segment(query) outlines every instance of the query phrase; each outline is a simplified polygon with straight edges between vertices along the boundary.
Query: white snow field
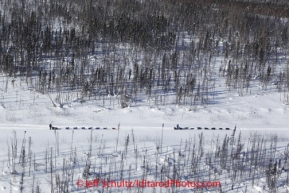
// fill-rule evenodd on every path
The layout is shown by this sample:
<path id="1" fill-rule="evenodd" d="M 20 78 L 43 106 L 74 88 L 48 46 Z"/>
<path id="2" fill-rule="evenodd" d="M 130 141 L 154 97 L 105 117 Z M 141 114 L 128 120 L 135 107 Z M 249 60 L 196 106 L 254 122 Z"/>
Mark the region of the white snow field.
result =
<path id="1" fill-rule="evenodd" d="M 21 125 L 20 127 L 28 128 L 32 125 L 42 125 L 41 128 L 47 128 L 50 123 L 55 126 L 64 127 L 68 126 L 73 127 L 77 126 L 96 127 L 116 127 L 120 123 L 123 128 L 160 128 L 164 122 L 166 128 L 172 129 L 177 123 L 184 127 L 233 127 L 236 125 L 241 128 L 256 129 L 258 128 L 267 129 L 287 128 L 289 115 L 288 106 L 283 103 L 284 99 L 283 92 L 277 93 L 274 85 L 269 85 L 267 91 L 260 90 L 256 83 L 252 84 L 250 89 L 252 93 L 241 96 L 236 92 L 230 91 L 223 87 L 217 90 L 212 104 L 206 106 L 196 105 L 192 107 L 188 105 L 177 106 L 170 102 L 165 102 L 170 105 L 155 104 L 154 99 L 147 100 L 144 97 L 136 103 L 132 103 L 128 108 L 123 109 L 119 107 L 119 97 L 105 97 L 105 100 L 93 99 L 81 103 L 79 99 L 75 93 L 65 95 L 62 97 L 72 97 L 61 107 L 54 107 L 47 94 L 41 94 L 32 88 L 27 86 L 24 78 L 13 79 L 4 76 L 0 82 L 0 121 L 3 128 L 10 128 L 18 129 L 17 123 Z M 174 101 L 174 95 L 162 99 L 167 100 Z M 49 94 L 53 101 L 57 94 Z M 220 79 L 220 85 L 223 84 L 224 79 Z M 27 127 L 22 125 L 28 124 Z"/>
<path id="2" fill-rule="evenodd" d="M 233 130 L 173 130 L 169 128 L 140 128 L 134 129 L 120 127 L 120 130 L 102 129 L 97 130 L 65 129 L 54 131 L 48 129 L 41 125 L 16 125 L 12 127 L 2 124 L 0 141 L 1 145 L 1 155 L 0 166 L 1 170 L 0 181 L 1 192 L 51 192 L 51 188 L 55 192 L 201 192 L 268 192 L 266 172 L 271 157 L 272 167 L 277 162 L 276 173 L 278 192 L 286 192 L 288 179 L 288 163 L 286 159 L 288 155 L 288 135 L 284 129 L 269 129 L 265 131 L 256 129 L 237 129 L 233 140 L 232 136 Z M 102 180 L 107 183 L 111 181 L 121 183 L 121 180 L 134 182 L 144 180 L 152 182 L 165 182 L 175 179 L 184 182 L 219 182 L 222 187 L 163 187 L 138 187 L 136 183 L 128 187 L 120 184 L 119 187 L 106 187 Z M 227 150 L 223 152 L 225 135 L 228 143 Z M 241 143 L 243 147 L 238 156 L 231 159 L 232 155 L 237 154 Z M 98 186 L 88 184 L 96 179 L 100 180 Z M 83 186 L 76 183 L 80 181 L 84 182 Z M 242 137 L 239 142 L 239 133 Z"/>
<path id="3" fill-rule="evenodd" d="M 93 100 L 81 103 L 77 100 L 73 100 L 62 107 L 53 107 L 48 96 L 25 87 L 25 83 L 16 80 L 13 87 L 10 79 L 1 82 L 8 85 L 7 92 L 2 85 L 0 112 L 0 167 L 1 171 L 0 180 L 0 192 L 123 192 L 272 192 L 272 186 L 277 187 L 276 192 L 285 192 L 289 191 L 288 180 L 288 144 L 289 140 L 288 127 L 288 107 L 280 101 L 280 95 L 275 92 L 259 92 L 257 88 L 254 93 L 242 97 L 235 93 L 226 91 L 218 95 L 218 103 L 203 107 L 192 109 L 185 106 L 179 107 L 171 105 L 163 106 L 146 105 L 141 102 L 124 109 L 119 108 L 117 98 L 106 99 L 105 103 L 110 105 L 105 108 Z M 220 183 L 221 187 L 180 187 L 174 184 L 167 187 L 141 187 L 136 183 L 144 180 L 157 183 L 162 182 L 166 183 L 170 180 L 178 180 L 182 182 L 201 182 Z M 118 182 L 120 187 L 108 187 L 104 184 L 110 182 Z M 177 123 L 185 130 L 173 130 Z M 60 130 L 49 130 L 49 123 Z M 132 182 L 132 187 L 127 187 L 125 183 Z M 238 128 L 234 134 L 235 124 Z M 96 179 L 100 182 L 95 186 Z"/>

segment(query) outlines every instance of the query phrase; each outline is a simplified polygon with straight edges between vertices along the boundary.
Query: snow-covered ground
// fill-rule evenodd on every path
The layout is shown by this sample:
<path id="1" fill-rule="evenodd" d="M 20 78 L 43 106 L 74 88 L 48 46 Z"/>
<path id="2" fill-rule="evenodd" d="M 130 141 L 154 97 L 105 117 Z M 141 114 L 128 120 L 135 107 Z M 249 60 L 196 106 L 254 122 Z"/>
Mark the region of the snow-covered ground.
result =
<path id="1" fill-rule="evenodd" d="M 56 93 L 43 94 L 28 86 L 24 77 L 15 79 L 2 75 L 0 79 L 0 168 L 3 172 L 0 176 L 0 188 L 2 192 L 69 192 L 192 192 L 196 191 L 211 192 L 269 192 L 268 181 L 276 178 L 277 192 L 286 192 L 288 183 L 288 172 L 289 164 L 287 160 L 289 155 L 287 145 L 289 141 L 288 126 L 289 111 L 287 105 L 283 103 L 284 99 L 283 93 L 276 92 L 276 86 L 270 83 L 266 91 L 260 88 L 258 81 L 253 80 L 248 93 L 241 97 L 237 92 L 224 87 L 224 78 L 214 74 L 217 83 L 213 99 L 209 105 L 184 105 L 178 106 L 174 105 L 175 98 L 174 93 L 162 96 L 168 105 L 162 105 L 161 100 L 155 101 L 154 96 L 149 99 L 140 96 L 137 102 L 133 101 L 128 108 L 120 109 L 118 96 L 108 96 L 102 99 L 92 98 L 83 102 L 76 93 L 61 93 L 66 99 L 62 107 L 54 107 L 52 101 L 56 101 Z M 152 182 L 166 182 L 177 179 L 181 181 L 210 182 L 219 182 L 221 187 L 209 188 L 205 187 L 199 188 L 186 187 L 182 188 L 174 186 L 166 188 L 138 188 L 135 183 L 133 188 L 121 187 L 103 188 L 104 183 L 100 183 L 95 187 L 84 188 L 80 182 L 91 184 L 93 180 L 116 181 L 137 181 L 148 180 Z M 274 170 L 273 164 L 278 162 L 278 170 L 273 176 L 268 174 Z M 49 123 L 60 129 L 56 131 L 49 130 Z M 173 130 L 178 123 L 180 127 L 189 127 L 184 130 Z M 236 125 L 237 129 L 235 135 L 233 130 Z M 28 81 L 34 82 L 34 78 Z"/>
<path id="2" fill-rule="evenodd" d="M 239 176 L 234 183 L 235 188 L 231 189 L 232 183 L 229 176 L 230 172 L 220 168 L 217 164 L 223 159 L 219 157 L 214 158 L 217 145 L 221 145 L 225 136 L 231 136 L 233 130 L 173 130 L 169 128 L 144 128 L 132 129 L 120 127 L 120 131 L 111 129 L 87 130 L 62 129 L 58 131 L 51 131 L 41 125 L 20 125 L 11 126 L 2 124 L 0 141 L 1 145 L 0 162 L 1 169 L 0 182 L 1 192 L 32 192 L 32 186 L 35 193 L 38 185 L 41 192 L 51 192 L 51 186 L 56 187 L 58 178 L 62 188 L 66 189 L 64 183 L 68 183 L 68 192 L 135 192 L 139 191 L 148 192 L 193 192 L 201 189 L 188 187 L 184 188 L 175 187 L 163 188 L 138 188 L 135 183 L 133 188 L 121 187 L 103 188 L 104 184 L 100 183 L 96 186 L 85 188 L 76 183 L 81 181 L 85 184 L 96 179 L 108 181 L 122 181 L 149 180 L 153 182 L 166 182 L 173 177 L 173 170 L 177 169 L 180 181 L 211 182 L 220 182 L 222 191 L 227 192 L 266 192 L 266 178 L 260 171 L 255 174 L 255 181 L 252 187 L 252 176 L 250 168 L 244 169 L 243 180 Z M 245 146 L 244 152 L 248 153 L 254 145 L 253 139 L 264 139 L 264 146 L 269 157 L 271 151 L 276 153 L 275 158 L 282 160 L 283 167 L 284 154 L 289 138 L 288 134 L 282 129 L 273 130 L 237 129 L 235 136 L 236 142 L 240 131 L 242 135 L 242 142 Z M 200 162 L 196 163 L 196 173 L 192 175 L 191 159 L 199 154 L 200 139 L 203 138 L 203 156 Z M 286 192 L 285 181 L 288 173 L 283 171 L 280 177 L 278 192 Z M 12 162 L 12 148 L 15 138 L 12 128 L 16 131 L 17 145 L 17 154 Z M 276 150 L 270 146 L 271 139 L 277 135 L 278 140 Z M 87 163 L 91 164 L 88 178 L 82 176 Z M 220 188 L 204 188 L 203 192 L 219 192 Z M 25 149 L 25 156 L 24 167 L 22 166 L 21 147 Z M 53 173 L 52 175 L 53 185 L 51 185 L 51 164 Z M 21 183 L 22 172 L 23 174 L 23 190 Z M 14 162 L 15 168 L 14 173 L 11 174 Z M 31 146 L 29 149 L 29 137 L 31 137 Z M 208 160 L 211 155 L 211 165 Z M 246 168 L 248 163 L 244 162 Z M 192 150 L 195 145 L 196 149 Z"/>
<path id="3" fill-rule="evenodd" d="M 198 106 L 195 110 L 185 106 L 158 106 L 150 105 L 145 101 L 134 103 L 128 108 L 123 109 L 119 108 L 117 98 L 107 98 L 105 102 L 107 107 L 102 106 L 103 102 L 93 100 L 81 103 L 76 99 L 66 104 L 62 108 L 53 106 L 49 97 L 26 87 L 24 81 L 16 80 L 13 86 L 10 78 L 3 78 L 0 97 L 0 157 L 0 167 L 1 171 L 0 180 L 1 192 L 37 192 L 38 186 L 41 192 L 51 192 L 51 188 L 56 192 L 163 192 L 185 192 L 200 191 L 200 189 L 188 187 L 184 188 L 174 187 L 155 189 L 151 187 L 141 188 L 134 186 L 133 188 L 121 187 L 103 188 L 101 183 L 97 186 L 86 188 L 82 187 L 76 182 L 93 182 L 94 179 L 120 181 L 149 180 L 153 182 L 166 182 L 174 178 L 182 181 L 221 182 L 222 188 L 201 188 L 205 192 L 240 192 L 269 192 L 265 172 L 272 152 L 276 152 L 271 160 L 273 164 L 281 159 L 281 165 L 287 169 L 287 145 L 289 141 L 288 126 L 289 111 L 287 106 L 280 102 L 280 95 L 276 92 L 258 92 L 257 88 L 254 93 L 242 97 L 234 92 L 221 92 L 216 97 L 218 102 L 205 107 Z M 213 158 L 221 147 L 225 137 L 231 138 L 235 124 L 237 128 L 234 142 L 229 152 L 234 152 L 237 146 L 237 140 L 240 132 L 243 147 L 240 159 L 251 153 L 253 148 L 260 150 L 259 145 L 268 151 L 264 166 L 256 168 L 244 161 L 244 173 L 232 181 L 231 172 L 233 162 L 226 165 L 227 169 L 221 168 L 222 158 L 217 156 Z M 288 190 L 286 183 L 287 173 L 284 169 L 278 176 L 278 192 L 284 192 Z M 194 158 L 193 154 L 199 155 L 198 149 L 203 144 L 203 155 L 197 164 L 193 165 Z M 189 127 L 189 130 L 173 130 L 177 123 L 182 127 Z M 49 123 L 61 129 L 57 131 L 49 130 Z M 88 164 L 90 175 L 86 178 L 83 173 Z M 275 150 L 272 145 L 276 135 L 278 139 Z M 13 158 L 12 153 L 17 145 L 17 155 Z M 29 152 L 29 137 L 31 137 L 31 147 Z M 252 170 L 256 169 L 257 173 L 251 174 Z M 25 157 L 23 160 L 23 149 L 25 149 Z M 202 131 L 196 128 L 202 126 Z M 173 171 L 178 171 L 176 177 Z M 90 131 L 87 127 L 94 127 Z M 224 130 L 227 126 L 231 130 Z M 77 130 L 71 129 L 78 126 Z M 277 171 L 282 171 L 280 166 Z M 207 126 L 209 130 L 203 130 Z M 213 126 L 217 130 L 211 130 Z M 192 147 L 196 147 L 195 153 Z M 23 173 L 23 185 L 21 183 Z M 107 130 L 102 129 L 107 126 Z M 15 169 L 12 173 L 14 164 Z M 212 160 L 208 161 L 211 156 Z"/>
<path id="4" fill-rule="evenodd" d="M 117 97 L 106 97 L 104 107 L 102 99 L 92 100 L 81 103 L 76 97 L 71 99 L 69 103 L 64 104 L 63 108 L 57 107 L 53 107 L 52 103 L 47 94 L 42 94 L 26 86 L 25 81 L 16 78 L 13 86 L 10 78 L 3 78 L 0 84 L 0 118 L 1 124 L 6 124 L 5 126 L 13 127 L 17 124 L 22 124 L 43 125 L 42 128 L 47 128 L 50 123 L 55 126 L 64 127 L 69 126 L 116 127 L 120 123 L 122 127 L 129 128 L 159 128 L 164 124 L 166 128 L 171 129 L 177 124 L 181 126 L 194 127 L 233 127 L 236 125 L 241 128 L 255 129 L 258 128 L 286 128 L 288 124 L 289 113 L 288 106 L 281 102 L 283 98 L 282 93 L 266 91 L 258 91 L 258 88 L 254 88 L 252 94 L 241 96 L 237 93 L 233 91 L 228 92 L 223 88 L 216 92 L 214 103 L 207 106 L 195 106 L 197 107 L 169 105 L 164 106 L 160 105 L 156 106 L 153 100 L 149 102 L 145 100 L 132 103 L 129 108 L 121 109 Z M 7 84 L 7 93 L 5 90 Z M 164 100 L 170 100 L 169 97 Z"/>
<path id="5" fill-rule="evenodd" d="M 6 73 L 0 76 L 0 192 L 46 193 L 75 192 L 235 192 L 289 192 L 289 139 L 288 128 L 289 118 L 288 103 L 289 99 L 287 82 L 288 72 L 286 46 L 278 48 L 279 36 L 275 44 L 272 36 L 272 53 L 266 61 L 263 71 L 267 71 L 268 77 L 262 80 L 259 73 L 266 75 L 257 67 L 262 63 L 264 51 L 261 46 L 256 56 L 245 53 L 248 45 L 255 46 L 256 41 L 241 46 L 245 51 L 238 57 L 238 46 L 235 54 L 235 43 L 230 40 L 232 34 L 239 43 L 239 32 L 229 29 L 230 38 L 226 37 L 227 26 L 217 33 L 226 33 L 210 37 L 208 24 L 192 33 L 178 31 L 177 38 L 173 44 L 175 48 L 161 51 L 139 47 L 132 43 L 112 43 L 104 37 L 97 37 L 93 50 L 73 55 L 78 49 L 67 51 L 64 57 L 41 48 L 41 57 L 35 57 L 39 69 L 35 68 L 31 75 L 25 73 L 21 75 L 6 62 L 6 72 L 15 77 L 8 77 Z M 62 33 L 60 29 L 73 31 L 81 37 L 80 31 L 86 30 L 75 13 L 69 23 L 62 15 L 50 21 L 52 34 Z M 86 68 L 79 74 L 85 78 L 73 86 L 69 81 L 63 83 L 60 77 L 51 87 L 42 72 L 55 73 L 56 81 L 62 70 L 66 70 L 81 71 L 80 67 L 85 61 Z M 179 187 L 175 184 L 165 188 L 155 187 L 140 187 L 138 182 L 169 182 L 170 180 L 219 183 L 219 187 Z M 103 72 L 113 74 L 112 83 L 123 82 L 110 89 L 106 86 L 110 83 L 92 84 L 94 88 L 89 91 L 85 85 L 85 79 L 90 79 L 96 71 L 109 65 L 109 69 Z M 134 81 L 135 73 L 130 74 L 136 65 L 141 70 L 156 71 L 151 81 L 154 89 L 147 89 L 152 85 Z M 120 108 L 120 95 L 126 96 L 127 92 L 131 101 L 128 108 Z M 106 182 L 123 182 L 133 182 L 133 188 L 123 184 L 119 187 L 104 187 Z M 9 54 L 15 52 L 8 35 L 3 48 Z M 9 22 L 14 20 L 10 14 L 5 15 L 5 9 L 9 7 L 4 2 L 5 6 L 0 8 Z M 36 11 L 36 2 L 30 1 L 25 6 Z M 159 78 L 165 75 L 169 86 L 159 83 Z M 21 62 L 17 52 L 14 56 L 16 69 Z M 181 88 L 185 90 L 189 84 L 193 88 L 186 94 L 182 95 Z M 205 40 L 201 38 L 200 30 L 207 30 Z M 161 38 L 175 39 L 164 32 Z M 49 130 L 49 123 L 58 128 L 58 130 Z M 184 129 L 174 131 L 177 124 Z M 247 74 L 247 69 L 251 67 L 251 74 Z M 282 31 L 282 40 L 287 38 Z M 230 72 L 238 75 L 227 76 Z M 239 72 L 246 70 L 245 76 Z M 46 30 L 46 23 L 41 30 Z M 94 22 L 89 20 L 89 26 Z M 15 34 L 11 39 L 17 39 Z M 207 45 L 211 51 L 207 51 Z M 208 46 L 207 41 L 212 45 Z"/>

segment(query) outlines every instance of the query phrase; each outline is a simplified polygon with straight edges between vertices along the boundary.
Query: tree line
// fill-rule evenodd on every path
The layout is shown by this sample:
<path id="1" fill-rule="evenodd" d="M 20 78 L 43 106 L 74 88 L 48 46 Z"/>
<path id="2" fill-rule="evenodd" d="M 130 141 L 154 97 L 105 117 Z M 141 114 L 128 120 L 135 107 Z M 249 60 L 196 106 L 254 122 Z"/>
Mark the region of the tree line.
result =
<path id="1" fill-rule="evenodd" d="M 46 94 L 57 93 L 59 103 L 70 99 L 72 94 L 76 94 L 83 101 L 93 99 L 99 100 L 104 102 L 108 96 L 120 96 L 122 107 L 126 107 L 129 101 L 136 102 L 145 98 L 157 105 L 175 104 L 192 106 L 197 105 L 210 105 L 215 99 L 217 85 L 223 84 L 221 80 L 225 80 L 223 86 L 229 90 L 236 90 L 241 96 L 250 93 L 250 87 L 256 82 L 262 85 L 262 90 L 273 89 L 283 94 L 283 101 L 288 103 L 289 75 L 288 65 L 286 61 L 288 44 L 288 24 L 287 17 L 284 13 L 288 5 L 282 1 L 271 2 L 270 7 L 266 2 L 256 1 L 247 2 L 243 1 L 196 1 L 167 0 L 151 1 L 124 0 L 120 1 L 111 0 L 89 1 L 84 2 L 78 0 L 70 1 L 36 0 L 32 2 L 5 0 L 0 3 L 4 9 L 0 14 L 0 69 L 4 74 L 18 79 Z M 174 96 L 175 100 L 168 100 L 170 95 Z M 259 6 L 268 11 L 260 12 Z M 221 57 L 221 61 L 216 60 Z"/>

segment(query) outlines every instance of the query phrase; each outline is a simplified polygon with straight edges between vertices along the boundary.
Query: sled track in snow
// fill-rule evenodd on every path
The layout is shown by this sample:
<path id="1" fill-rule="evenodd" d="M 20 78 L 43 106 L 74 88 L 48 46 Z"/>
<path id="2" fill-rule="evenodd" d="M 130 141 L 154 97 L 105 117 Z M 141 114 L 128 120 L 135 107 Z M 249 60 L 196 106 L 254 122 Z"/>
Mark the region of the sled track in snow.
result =
<path id="1" fill-rule="evenodd" d="M 37 129 L 38 130 L 49 130 L 49 125 L 44 125 L 24 124 L 0 124 L 0 129 L 23 130 Z M 97 126 L 82 126 L 84 127 L 78 126 L 55 126 L 55 130 L 64 131 L 79 130 L 77 131 L 84 130 L 89 130 L 87 131 L 94 130 L 117 130 L 117 126 L 113 127 L 113 126 L 109 127 Z M 221 131 L 231 131 L 234 129 L 232 128 L 225 129 L 228 127 L 183 127 L 180 129 L 175 129 L 175 131 L 206 131 L 214 132 Z M 260 128 L 250 127 L 238 128 L 237 126 L 237 131 L 272 131 L 281 130 L 288 131 L 289 129 L 289 128 L 273 128 L 275 127 L 269 128 Z M 121 130 L 162 130 L 162 128 L 163 127 L 155 127 L 133 126 L 121 126 L 120 129 Z M 174 130 L 174 127 L 164 127 L 163 129 L 166 130 Z"/>

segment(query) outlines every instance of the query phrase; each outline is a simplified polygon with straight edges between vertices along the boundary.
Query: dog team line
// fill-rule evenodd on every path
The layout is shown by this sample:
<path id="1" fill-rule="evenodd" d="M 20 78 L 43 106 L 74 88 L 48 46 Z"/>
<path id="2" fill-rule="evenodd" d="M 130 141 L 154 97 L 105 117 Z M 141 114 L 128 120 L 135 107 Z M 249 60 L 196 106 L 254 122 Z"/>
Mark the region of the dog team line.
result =
<path id="1" fill-rule="evenodd" d="M 96 180 L 88 180 L 82 181 L 84 180 L 78 180 L 76 183 L 77 186 L 80 187 L 88 188 L 97 187 L 100 185 L 104 188 L 115 188 L 113 187 L 120 188 L 124 188 L 122 187 L 130 188 L 137 187 L 141 188 L 150 187 L 155 188 L 153 187 L 167 188 L 171 187 L 196 188 L 212 188 L 221 187 L 221 183 L 219 182 L 213 182 L 207 181 L 199 182 L 191 181 L 187 180 L 187 181 L 172 180 L 162 181 L 164 182 L 158 181 L 140 180 L 136 180 L 132 181 L 128 180 L 116 181 L 112 180 L 108 181 L 95 179 Z"/>

